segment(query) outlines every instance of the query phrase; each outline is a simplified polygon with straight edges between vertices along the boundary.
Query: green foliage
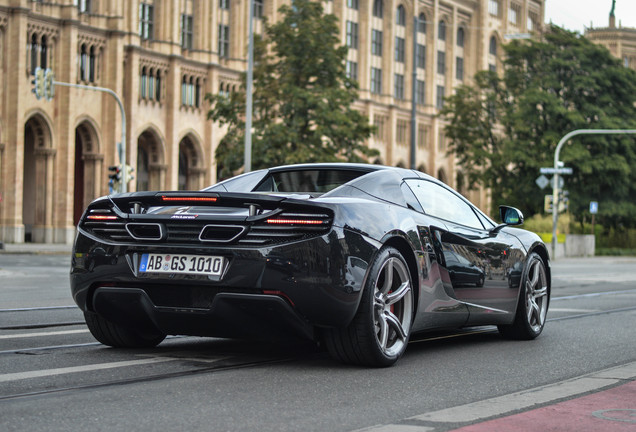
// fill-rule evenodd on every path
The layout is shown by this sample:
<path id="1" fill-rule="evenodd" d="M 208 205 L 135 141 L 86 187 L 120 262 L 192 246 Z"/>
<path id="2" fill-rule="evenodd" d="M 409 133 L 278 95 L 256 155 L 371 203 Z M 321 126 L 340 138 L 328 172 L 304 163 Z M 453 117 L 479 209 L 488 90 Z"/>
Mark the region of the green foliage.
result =
<path id="1" fill-rule="evenodd" d="M 624 67 L 603 47 L 594 44 L 578 35 L 553 26 L 539 40 L 513 41 L 505 46 L 505 73 L 501 78 L 491 73 L 481 72 L 476 75 L 474 86 L 461 86 L 454 96 L 449 97 L 441 114 L 449 122 L 444 131 L 451 142 L 449 150 L 457 155 L 467 176 L 474 186 L 481 185 L 491 189 L 494 207 L 502 203 L 517 206 L 530 215 L 542 212 L 544 193 L 534 182 L 542 166 L 552 166 L 556 145 L 565 134 L 576 129 L 636 129 L 636 72 Z M 599 201 L 598 222 L 613 226 L 636 226 L 636 138 L 632 135 L 596 135 L 572 138 L 562 149 L 560 159 L 574 169 L 574 174 L 565 178 L 565 187 L 570 193 L 569 210 L 577 220 L 582 221 L 589 209 L 589 201 Z"/>
<path id="2" fill-rule="evenodd" d="M 345 61 L 348 47 L 339 46 L 339 32 L 336 16 L 323 13 L 321 3 L 308 0 L 294 0 L 294 7 L 282 6 L 279 11 L 283 18 L 271 26 L 266 23 L 264 39 L 255 38 L 253 96 L 252 166 L 256 169 L 282 164 L 339 161 L 359 162 L 370 156 L 378 152 L 369 148 L 362 142 L 374 132 L 367 117 L 351 107 L 358 95 L 357 83 L 346 76 Z M 241 90 L 230 95 L 206 95 L 212 106 L 207 118 L 229 127 L 218 147 L 215 155 L 223 176 L 231 175 L 243 166 L 245 119 L 245 76 L 243 76 Z"/>

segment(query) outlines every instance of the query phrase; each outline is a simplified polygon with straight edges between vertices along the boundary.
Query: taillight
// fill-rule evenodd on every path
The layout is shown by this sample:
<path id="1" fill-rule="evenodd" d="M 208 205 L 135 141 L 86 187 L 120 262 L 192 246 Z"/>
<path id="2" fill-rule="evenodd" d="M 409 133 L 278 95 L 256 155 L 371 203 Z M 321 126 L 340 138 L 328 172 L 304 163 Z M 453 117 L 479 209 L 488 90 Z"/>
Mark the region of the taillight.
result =
<path id="1" fill-rule="evenodd" d="M 266 219 L 266 223 L 270 224 L 283 225 L 322 225 L 329 222 L 325 220 L 309 219 L 296 219 L 276 218 Z"/>
<path id="2" fill-rule="evenodd" d="M 189 196 L 191 197 L 185 196 L 165 196 L 160 197 L 162 201 L 169 202 L 177 201 L 182 202 L 216 202 L 218 197 L 201 197 Z"/>
<path id="3" fill-rule="evenodd" d="M 117 216 L 109 215 L 88 215 L 86 218 L 86 219 L 91 220 L 117 220 L 118 218 Z"/>

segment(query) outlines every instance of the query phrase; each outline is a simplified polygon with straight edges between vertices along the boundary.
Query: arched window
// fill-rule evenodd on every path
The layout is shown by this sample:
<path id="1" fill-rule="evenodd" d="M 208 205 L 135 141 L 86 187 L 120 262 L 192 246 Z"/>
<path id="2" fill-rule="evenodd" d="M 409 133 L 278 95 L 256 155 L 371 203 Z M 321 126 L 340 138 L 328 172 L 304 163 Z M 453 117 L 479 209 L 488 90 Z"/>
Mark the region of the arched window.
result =
<path id="1" fill-rule="evenodd" d="M 185 75 L 184 75 L 182 79 L 181 92 L 181 101 L 182 105 L 186 105 L 187 103 L 187 79 Z"/>
<path id="2" fill-rule="evenodd" d="M 161 99 L 161 74 L 160 70 L 157 70 L 156 78 L 155 95 L 155 100 L 160 101 Z"/>
<path id="3" fill-rule="evenodd" d="M 33 34 L 31 38 L 30 43 L 28 48 L 30 51 L 30 58 L 31 74 L 35 74 L 35 69 L 37 68 L 38 64 L 39 45 L 36 34 Z"/>
<path id="4" fill-rule="evenodd" d="M 379 18 L 383 18 L 383 0 L 374 0 L 373 7 L 373 16 Z"/>
<path id="5" fill-rule="evenodd" d="M 85 81 L 87 81 L 88 75 L 88 57 L 87 48 L 85 44 L 82 44 L 80 48 L 80 80 Z"/>
<path id="6" fill-rule="evenodd" d="M 40 67 L 44 69 L 48 68 L 47 67 L 47 54 L 48 56 L 47 47 L 47 37 L 44 35 L 41 40 L 40 55 Z"/>
<path id="7" fill-rule="evenodd" d="M 141 77 L 140 90 L 141 98 L 144 99 L 147 97 L 147 92 L 146 94 L 147 88 L 147 71 L 146 67 L 142 67 L 141 73 Z"/>
<path id="8" fill-rule="evenodd" d="M 418 18 L 418 31 L 419 33 L 426 34 L 426 17 L 424 13 L 421 13 Z"/>
<path id="9" fill-rule="evenodd" d="M 91 82 L 95 82 L 96 74 L 96 59 L 95 48 L 91 45 L 89 56 L 89 75 L 88 80 Z"/>
<path id="10" fill-rule="evenodd" d="M 155 95 L 155 80 L 154 71 L 152 68 L 149 70 L 148 83 L 148 90 L 147 95 L 148 93 L 148 99 L 153 100 Z"/>
<path id="11" fill-rule="evenodd" d="M 397 7 L 396 16 L 396 24 L 399 26 L 405 26 L 406 19 L 405 14 L 405 9 L 402 4 Z"/>
<path id="12" fill-rule="evenodd" d="M 196 80 L 195 91 L 195 105 L 196 107 L 200 107 L 200 98 L 201 88 L 200 79 L 198 79 Z"/>
<path id="13" fill-rule="evenodd" d="M 464 41 L 465 35 L 463 27 L 460 27 L 457 31 L 457 46 L 460 47 L 464 47 Z"/>
<path id="14" fill-rule="evenodd" d="M 188 86 L 188 101 L 187 105 L 189 106 L 193 106 L 194 102 L 194 79 L 195 78 L 191 77 L 190 78 Z"/>
<path id="15" fill-rule="evenodd" d="M 446 25 L 444 21 L 442 19 L 438 24 L 438 38 L 439 40 L 444 41 L 446 40 Z"/>
<path id="16" fill-rule="evenodd" d="M 495 36 L 492 36 L 490 40 L 490 42 L 489 53 L 492 55 L 496 55 L 497 53 L 497 42 Z"/>

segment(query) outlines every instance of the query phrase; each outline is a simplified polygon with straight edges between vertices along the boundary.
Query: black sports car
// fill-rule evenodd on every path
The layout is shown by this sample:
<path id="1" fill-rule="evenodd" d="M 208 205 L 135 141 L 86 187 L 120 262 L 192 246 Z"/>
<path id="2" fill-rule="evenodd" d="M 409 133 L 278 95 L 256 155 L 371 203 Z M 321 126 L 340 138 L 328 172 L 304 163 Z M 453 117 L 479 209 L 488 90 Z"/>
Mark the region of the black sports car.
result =
<path id="1" fill-rule="evenodd" d="M 533 339 L 543 331 L 550 297 L 550 271 L 548 251 L 537 235 L 511 226 L 523 223 L 522 212 L 510 207 L 499 207 L 503 224 L 495 223 L 455 191 L 434 178 L 413 170 L 361 164 L 303 164 L 266 169 L 234 177 L 201 191 L 127 193 L 99 198 L 89 205 L 81 219 L 73 252 L 71 272 L 71 292 L 96 340 L 113 347 L 149 347 L 160 343 L 169 334 L 227 337 L 270 337 L 276 335 L 294 335 L 323 342 L 333 357 L 347 363 L 381 366 L 392 365 L 404 352 L 412 333 L 479 325 L 496 325 L 506 338 Z M 507 274 L 521 267 L 521 277 L 510 290 Z"/>

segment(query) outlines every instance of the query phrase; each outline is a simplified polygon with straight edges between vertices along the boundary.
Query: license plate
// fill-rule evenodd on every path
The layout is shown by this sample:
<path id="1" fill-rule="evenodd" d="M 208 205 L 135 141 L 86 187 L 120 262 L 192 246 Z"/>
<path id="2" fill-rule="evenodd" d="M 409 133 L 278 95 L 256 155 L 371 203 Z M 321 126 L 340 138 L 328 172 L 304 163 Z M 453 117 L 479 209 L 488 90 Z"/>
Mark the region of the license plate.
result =
<path id="1" fill-rule="evenodd" d="M 190 274 L 214 276 L 220 276 L 223 270 L 224 258 L 216 256 L 182 255 L 180 254 L 143 254 L 140 263 L 139 271 L 143 273 L 167 273 Z"/>

